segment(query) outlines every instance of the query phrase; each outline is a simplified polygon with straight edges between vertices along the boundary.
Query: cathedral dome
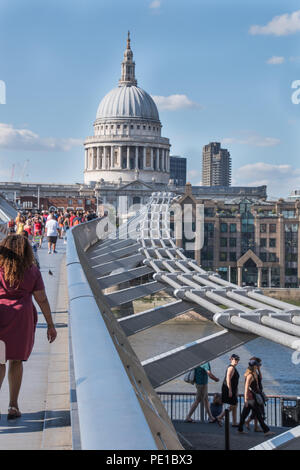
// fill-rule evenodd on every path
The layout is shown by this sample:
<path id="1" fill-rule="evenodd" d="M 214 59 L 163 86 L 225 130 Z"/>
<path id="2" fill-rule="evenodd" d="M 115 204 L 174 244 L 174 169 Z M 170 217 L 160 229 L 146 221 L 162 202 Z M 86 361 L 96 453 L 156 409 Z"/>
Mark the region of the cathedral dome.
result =
<path id="1" fill-rule="evenodd" d="M 96 120 L 100 120 L 113 119 L 130 119 L 134 118 L 155 121 L 159 121 L 159 114 L 155 103 L 149 94 L 139 87 L 132 85 L 123 85 L 110 91 L 102 100 L 98 108 Z"/>

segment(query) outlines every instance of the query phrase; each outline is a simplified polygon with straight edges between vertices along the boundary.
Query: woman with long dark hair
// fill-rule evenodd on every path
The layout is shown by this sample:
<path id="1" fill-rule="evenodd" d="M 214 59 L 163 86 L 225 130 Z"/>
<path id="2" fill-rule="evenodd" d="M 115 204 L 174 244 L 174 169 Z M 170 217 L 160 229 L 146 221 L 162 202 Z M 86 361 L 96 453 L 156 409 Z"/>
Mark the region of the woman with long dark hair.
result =
<path id="1" fill-rule="evenodd" d="M 22 361 L 27 361 L 32 351 L 37 321 L 37 312 L 32 300 L 32 295 L 41 309 L 47 323 L 47 337 L 50 343 L 54 341 L 57 334 L 53 322 L 50 308 L 40 271 L 36 266 L 32 248 L 27 238 L 20 235 L 8 235 L 0 244 L 0 340 L 5 346 L 5 357 L 0 366 L 0 389 L 6 373 L 6 362 L 9 361 L 8 375 L 10 399 L 7 419 L 13 419 L 21 416 L 18 404 L 18 397 L 22 381 L 23 369 Z"/>
<path id="2" fill-rule="evenodd" d="M 257 368 L 258 364 L 256 360 L 250 360 L 246 371 L 244 375 L 245 376 L 244 399 L 244 407 L 242 411 L 239 425 L 238 430 L 239 433 L 244 433 L 243 428 L 245 421 L 251 410 L 254 411 L 256 417 L 263 431 L 265 436 L 273 435 L 269 428 L 265 422 L 261 412 L 259 404 L 257 400 L 257 395 L 259 395 L 259 387 L 257 373 Z"/>

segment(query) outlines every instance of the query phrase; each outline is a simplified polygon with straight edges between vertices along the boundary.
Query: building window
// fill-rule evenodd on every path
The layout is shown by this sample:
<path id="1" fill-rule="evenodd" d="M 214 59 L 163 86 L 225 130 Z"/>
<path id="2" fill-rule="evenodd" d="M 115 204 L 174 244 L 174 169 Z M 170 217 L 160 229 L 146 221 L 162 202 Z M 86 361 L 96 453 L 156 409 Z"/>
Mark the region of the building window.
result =
<path id="1" fill-rule="evenodd" d="M 120 129 L 120 125 L 117 125 L 117 129 Z"/>
<path id="2" fill-rule="evenodd" d="M 267 253 L 263 252 L 262 253 L 261 251 L 260 256 L 261 261 L 266 262 L 267 260 Z"/>
<path id="3" fill-rule="evenodd" d="M 146 128 L 146 126 L 144 124 L 143 127 L 144 131 Z"/>
<path id="4" fill-rule="evenodd" d="M 282 213 L 284 218 L 295 218 L 295 211 L 293 210 L 283 210 Z"/>
<path id="5" fill-rule="evenodd" d="M 130 129 L 134 129 L 134 126 L 133 125 L 129 126 L 132 128 Z"/>
<path id="6" fill-rule="evenodd" d="M 230 226 L 230 232 L 232 233 L 236 233 L 237 230 L 236 225 L 235 223 L 231 223 Z"/>
<path id="7" fill-rule="evenodd" d="M 236 238 L 230 238 L 229 241 L 229 246 L 232 247 L 236 247 Z"/>
<path id="8" fill-rule="evenodd" d="M 236 261 L 236 252 L 230 252 L 229 255 L 230 258 L 228 259 L 231 261 Z"/>
<path id="9" fill-rule="evenodd" d="M 140 129 L 140 125 L 137 125 L 137 129 Z"/>
<path id="10" fill-rule="evenodd" d="M 269 253 L 269 262 L 276 262 L 276 253 Z"/>
<path id="11" fill-rule="evenodd" d="M 227 252 L 220 252 L 220 261 L 227 261 Z"/>
<path id="12" fill-rule="evenodd" d="M 270 233 L 276 233 L 276 224 L 270 224 L 270 225 L 269 229 Z"/>
<path id="13" fill-rule="evenodd" d="M 220 246 L 223 247 L 227 247 L 227 238 L 220 238 Z"/>
<path id="14" fill-rule="evenodd" d="M 208 208 L 204 208 L 204 215 L 207 217 L 214 217 L 214 208 L 212 208 L 206 207 Z"/>
<path id="15" fill-rule="evenodd" d="M 222 233 L 226 233 L 228 229 L 228 227 L 227 223 L 221 223 L 220 226 L 220 230 Z"/>
<path id="16" fill-rule="evenodd" d="M 72 199 L 68 199 L 68 205 L 71 206 L 72 204 Z"/>
<path id="17" fill-rule="evenodd" d="M 276 239 L 274 238 L 270 238 L 269 241 L 269 247 L 272 248 L 276 247 Z"/>
<path id="18" fill-rule="evenodd" d="M 265 238 L 261 238 L 260 241 L 260 247 L 266 247 L 267 245 L 266 241 L 268 240 Z"/>
<path id="19" fill-rule="evenodd" d="M 265 233 L 267 232 L 267 228 L 266 224 L 260 224 L 260 233 Z"/>
<path id="20" fill-rule="evenodd" d="M 123 128 L 126 129 L 127 129 L 127 125 L 124 125 Z"/>

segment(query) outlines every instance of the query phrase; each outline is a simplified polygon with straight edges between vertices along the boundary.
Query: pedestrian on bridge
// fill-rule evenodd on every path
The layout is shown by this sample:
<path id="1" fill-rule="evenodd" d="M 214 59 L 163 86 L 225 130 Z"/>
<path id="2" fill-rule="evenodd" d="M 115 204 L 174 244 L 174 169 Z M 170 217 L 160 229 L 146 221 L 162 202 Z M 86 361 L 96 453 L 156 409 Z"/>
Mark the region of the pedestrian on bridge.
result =
<path id="1" fill-rule="evenodd" d="M 246 371 L 244 375 L 245 377 L 244 400 L 244 406 L 242 411 L 239 425 L 238 430 L 239 433 L 244 434 L 243 426 L 248 415 L 253 410 L 258 421 L 263 431 L 265 436 L 273 435 L 269 428 L 265 422 L 260 409 L 260 401 L 259 399 L 260 393 L 257 374 L 257 370 L 258 364 L 256 360 L 250 360 Z"/>
<path id="2" fill-rule="evenodd" d="M 262 416 L 264 420 L 265 418 L 265 404 L 267 399 L 263 391 L 262 378 L 262 374 L 261 370 L 262 362 L 260 358 L 256 357 L 252 357 L 249 361 L 256 361 L 257 363 L 257 371 L 256 369 L 257 377 L 257 382 L 259 393 L 262 399 L 261 403 L 258 406 Z M 254 421 L 254 431 L 257 432 L 261 432 L 261 431 L 258 426 L 258 420 L 254 410 L 252 410 L 252 412 L 250 416 L 245 422 L 245 424 L 248 430 L 250 430 L 250 423 L 253 419 Z"/>
<path id="3" fill-rule="evenodd" d="M 215 422 L 215 419 L 211 412 L 208 397 L 208 377 L 217 382 L 220 380 L 212 374 L 210 365 L 208 362 L 204 364 L 195 368 L 195 381 L 197 392 L 196 399 L 192 405 L 190 410 L 186 418 L 185 422 L 193 423 L 194 421 L 192 418 L 192 416 L 198 406 L 201 402 L 203 403 L 210 420 L 210 422 Z"/>
<path id="4" fill-rule="evenodd" d="M 35 263 L 32 248 L 27 238 L 23 236 L 10 234 L 0 244 L 0 340 L 5 346 L 5 357 L 0 357 L 0 389 L 5 378 L 6 368 L 6 361 L 9 361 L 8 377 L 10 398 L 7 419 L 14 419 L 21 416 L 18 403 L 19 394 L 22 382 L 23 370 L 23 361 L 27 361 L 31 353 L 34 344 L 35 330 L 37 322 L 37 312 L 32 300 L 32 295 L 40 307 L 47 323 L 47 337 L 50 343 L 54 341 L 57 335 L 53 322 L 50 308 L 41 274 Z"/>
<path id="5" fill-rule="evenodd" d="M 232 412 L 232 427 L 238 427 L 237 420 L 238 393 L 239 374 L 236 368 L 238 364 L 240 359 L 238 355 L 233 354 L 230 358 L 230 364 L 227 369 L 224 380 L 222 386 L 222 401 L 224 404 L 228 404 L 231 406 L 227 409 Z M 219 420 L 223 418 L 225 414 L 225 409 L 222 414 L 218 418 Z"/>

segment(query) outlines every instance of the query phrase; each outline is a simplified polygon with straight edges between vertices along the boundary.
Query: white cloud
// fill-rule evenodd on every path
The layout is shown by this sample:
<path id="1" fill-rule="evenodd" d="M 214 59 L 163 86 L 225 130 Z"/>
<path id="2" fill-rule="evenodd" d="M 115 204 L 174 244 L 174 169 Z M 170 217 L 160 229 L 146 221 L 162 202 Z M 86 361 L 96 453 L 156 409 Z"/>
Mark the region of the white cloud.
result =
<path id="1" fill-rule="evenodd" d="M 161 4 L 161 1 L 159 0 L 153 0 L 150 5 L 150 8 L 155 9 L 160 8 Z"/>
<path id="2" fill-rule="evenodd" d="M 264 26 L 254 25 L 251 26 L 249 32 L 253 35 L 268 35 L 283 36 L 292 34 L 296 33 L 300 31 L 300 9 L 290 14 L 287 13 L 282 15 L 276 16 L 268 23 Z"/>
<path id="3" fill-rule="evenodd" d="M 300 168 L 295 168 L 288 164 L 282 164 L 278 165 L 261 162 L 258 162 L 253 164 L 248 164 L 239 168 L 239 169 L 234 172 L 233 182 L 238 185 L 253 186 L 267 185 L 267 192 L 269 196 L 283 197 L 287 197 L 293 189 L 300 189 Z"/>
<path id="4" fill-rule="evenodd" d="M 37 134 L 30 130 L 26 129 L 15 129 L 11 124 L 0 123 L 0 148 L 13 149 L 36 151 L 69 151 L 72 147 L 82 145 L 82 141 L 80 139 L 66 138 L 56 138 L 50 137 L 46 138 L 42 138 Z"/>
<path id="5" fill-rule="evenodd" d="M 273 65 L 277 65 L 281 64 L 285 62 L 285 58 L 281 56 L 273 56 L 267 60 L 266 63 L 269 64 Z"/>
<path id="6" fill-rule="evenodd" d="M 175 95 L 165 96 L 152 96 L 153 99 L 160 110 L 168 110 L 172 111 L 180 109 L 189 108 L 194 108 L 201 107 L 198 103 L 191 101 L 186 95 L 178 94 L 173 94 Z"/>
<path id="7" fill-rule="evenodd" d="M 223 138 L 221 141 L 223 145 L 237 144 L 248 145 L 258 147 L 272 147 L 280 144 L 280 139 L 272 137 L 263 137 L 256 134 L 252 134 L 254 135 L 250 135 L 243 138 Z"/>

